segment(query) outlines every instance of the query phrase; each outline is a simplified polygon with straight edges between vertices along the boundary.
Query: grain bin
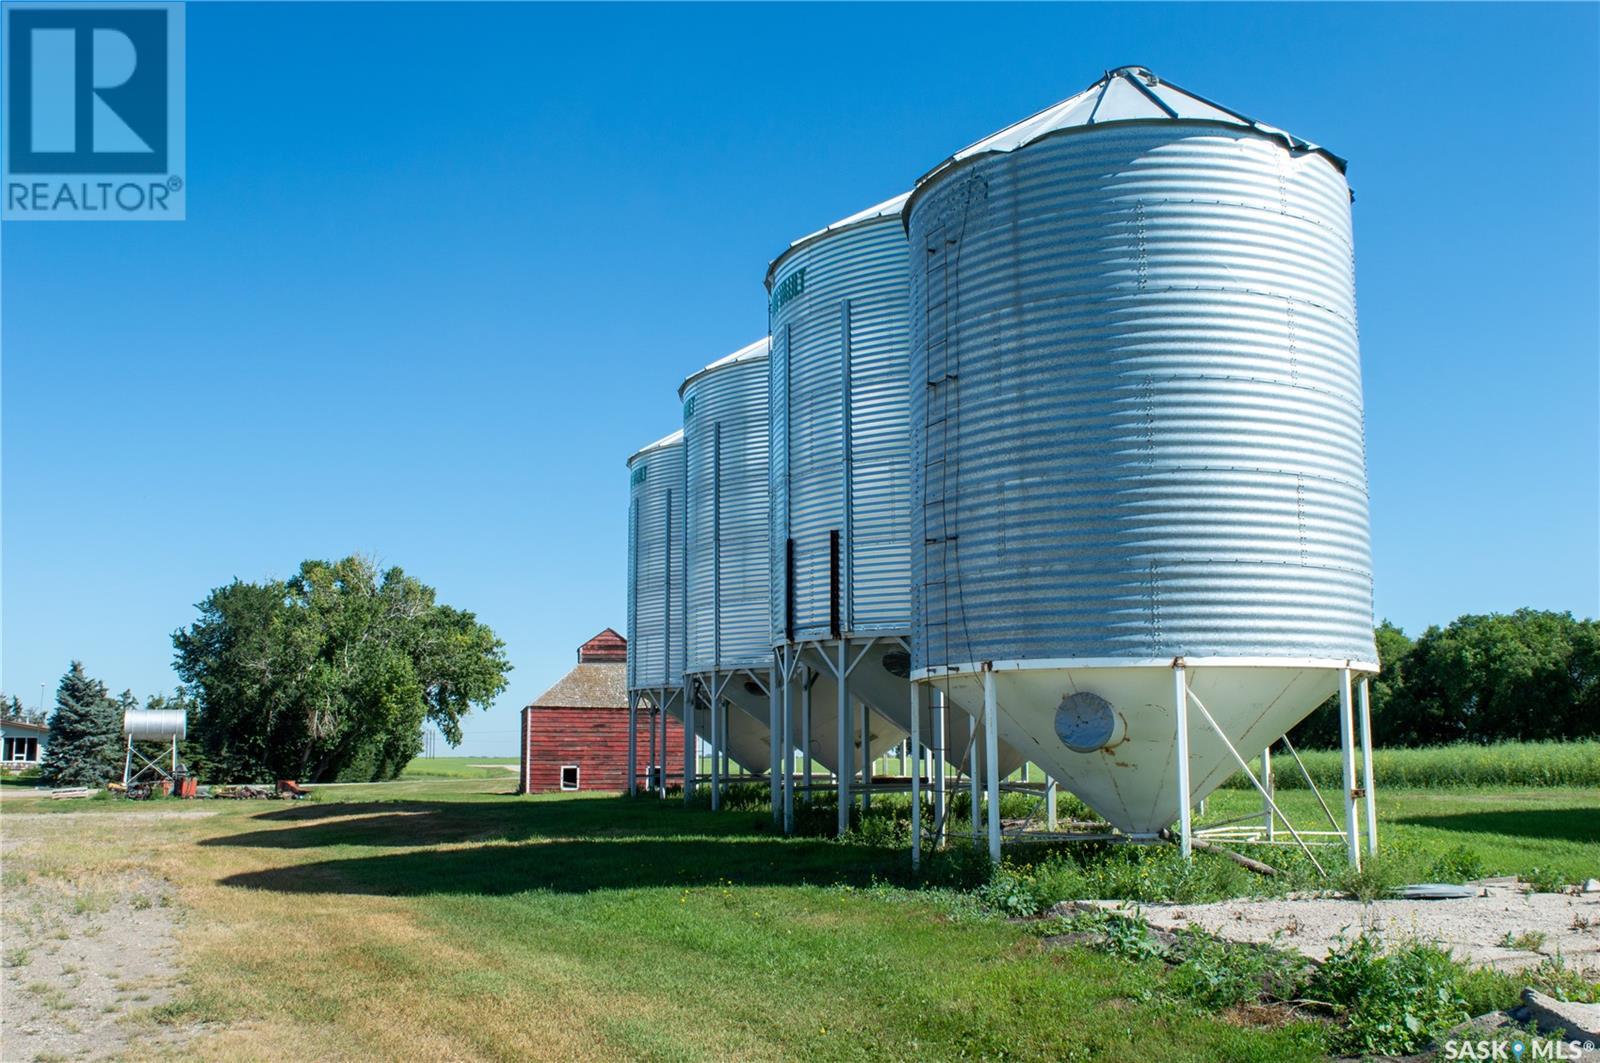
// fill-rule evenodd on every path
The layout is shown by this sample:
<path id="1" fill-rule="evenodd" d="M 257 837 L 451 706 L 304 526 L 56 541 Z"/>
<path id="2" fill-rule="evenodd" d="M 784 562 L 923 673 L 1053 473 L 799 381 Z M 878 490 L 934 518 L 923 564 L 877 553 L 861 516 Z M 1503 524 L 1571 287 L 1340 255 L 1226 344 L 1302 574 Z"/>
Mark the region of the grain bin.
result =
<path id="1" fill-rule="evenodd" d="M 773 657 L 768 637 L 769 585 L 768 429 L 767 388 L 768 341 L 763 338 L 689 376 L 681 385 L 686 467 L 686 677 L 729 734 L 747 727 L 740 714 L 770 731 L 767 690 Z M 730 703 L 741 711 L 730 715 L 725 710 Z M 760 772 L 760 763 L 743 766 Z"/>
<path id="2" fill-rule="evenodd" d="M 627 459 L 630 489 L 629 516 L 627 675 L 630 691 L 681 688 L 684 658 L 683 582 L 684 466 L 683 432 L 679 430 L 639 450 Z"/>
<path id="3" fill-rule="evenodd" d="M 669 714 L 682 719 L 684 647 L 684 559 L 685 467 L 683 433 L 679 430 L 635 452 L 626 462 L 629 475 L 627 683 L 630 716 L 629 749 L 629 790 L 636 791 L 638 775 L 637 714 L 641 704 L 646 707 L 649 720 L 648 762 L 654 767 L 661 765 L 667 745 L 665 726 Z M 666 772 L 653 773 L 657 788 L 664 793 Z"/>
<path id="4" fill-rule="evenodd" d="M 1351 675 L 1376 670 L 1349 190 L 1343 161 L 1318 147 L 1167 84 L 1143 67 L 1115 69 L 1084 92 L 956 153 L 919 180 L 903 212 L 911 251 L 914 677 L 982 705 L 1000 733 L 1127 834 L 1146 838 L 1177 820 L 1187 841 L 1189 807 L 1240 767 L 1234 754 L 1260 752 L 1332 694 L 1342 692 L 1348 734 Z M 1346 743 L 1347 816 L 1355 787 Z"/>
<path id="5" fill-rule="evenodd" d="M 899 216 L 908 196 L 899 195 L 796 240 L 770 264 L 766 275 L 772 348 L 770 364 L 772 548 L 772 643 L 779 655 L 780 683 L 787 677 L 789 742 L 838 773 L 839 750 L 853 751 L 840 778 L 839 829 L 847 829 L 852 775 L 864 769 L 862 718 L 867 719 L 873 757 L 904 738 L 911 727 L 908 660 L 911 619 L 910 433 L 908 244 Z M 925 708 L 920 735 L 933 738 L 932 705 Z"/>

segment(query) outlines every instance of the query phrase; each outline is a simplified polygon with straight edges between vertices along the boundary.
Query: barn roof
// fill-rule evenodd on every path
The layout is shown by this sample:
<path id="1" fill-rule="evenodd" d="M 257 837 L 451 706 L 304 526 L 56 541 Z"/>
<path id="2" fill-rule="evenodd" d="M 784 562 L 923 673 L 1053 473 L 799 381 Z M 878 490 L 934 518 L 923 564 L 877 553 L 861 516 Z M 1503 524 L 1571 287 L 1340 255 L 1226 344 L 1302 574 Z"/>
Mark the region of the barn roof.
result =
<path id="1" fill-rule="evenodd" d="M 627 658 L 627 646 L 626 639 L 613 629 L 608 627 L 578 648 L 578 659 L 579 663 L 592 662 L 625 662 Z"/>
<path id="2" fill-rule="evenodd" d="M 626 640 L 609 627 L 579 647 L 579 663 L 560 680 L 531 703 L 531 707 L 574 708 L 627 708 L 626 675 Z"/>

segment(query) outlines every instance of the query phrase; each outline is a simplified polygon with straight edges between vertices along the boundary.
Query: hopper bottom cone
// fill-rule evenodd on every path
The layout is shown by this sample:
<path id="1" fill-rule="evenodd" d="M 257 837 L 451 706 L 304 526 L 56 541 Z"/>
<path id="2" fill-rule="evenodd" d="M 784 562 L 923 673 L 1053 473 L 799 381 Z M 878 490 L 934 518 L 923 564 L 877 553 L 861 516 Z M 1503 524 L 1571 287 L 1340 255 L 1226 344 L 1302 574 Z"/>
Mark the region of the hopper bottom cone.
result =
<path id="1" fill-rule="evenodd" d="M 727 715 L 726 736 L 728 753 L 733 762 L 750 774 L 765 775 L 768 769 L 769 731 L 764 720 L 755 720 L 742 713 L 730 711 Z M 697 737 L 709 743 L 711 734 L 711 723 L 709 707 L 701 703 L 694 712 L 694 732 Z M 673 717 L 681 722 L 681 708 L 675 704 L 669 711 Z"/>
<path id="2" fill-rule="evenodd" d="M 849 674 L 850 693 L 870 706 L 904 736 L 908 736 L 911 722 L 910 680 L 895 672 L 905 670 L 910 661 L 896 662 L 895 655 L 908 656 L 895 639 L 881 639 L 863 653 L 859 647 L 851 647 L 848 661 L 859 660 Z M 949 739 L 943 746 L 945 759 L 959 771 L 970 774 L 974 751 L 981 764 L 982 741 L 969 748 L 967 729 L 961 713 L 968 708 L 952 704 L 946 714 Z M 1026 759 L 1016 747 L 1002 740 L 999 750 L 1000 777 L 1004 779 L 1022 766 Z M 933 746 L 935 715 L 931 696 L 921 698 L 920 738 L 925 745 Z M 836 688 L 828 665 L 820 660 L 818 647 L 813 646 L 802 656 L 805 662 L 823 674 L 836 698 Z M 813 702 L 817 695 L 813 687 Z"/>
<path id="3" fill-rule="evenodd" d="M 997 665 L 994 671 L 999 735 L 1125 834 L 1150 835 L 1175 823 L 1179 813 L 1174 669 L 1168 664 L 1099 667 L 1024 667 Z M 1209 666 L 1190 663 L 1186 670 L 1188 685 L 1247 763 L 1338 691 L 1339 667 L 1228 665 Z M 1188 716 L 1191 806 L 1197 803 L 1239 769 L 1220 736 L 1191 701 Z M 982 707 L 983 676 L 974 670 L 940 674 L 931 682 L 963 706 Z M 1068 747 L 1068 738 L 1082 746 L 1085 733 L 1107 738 L 1106 744 L 1085 750 Z M 1084 708 L 1104 714 L 1104 720 L 1084 719 Z"/>

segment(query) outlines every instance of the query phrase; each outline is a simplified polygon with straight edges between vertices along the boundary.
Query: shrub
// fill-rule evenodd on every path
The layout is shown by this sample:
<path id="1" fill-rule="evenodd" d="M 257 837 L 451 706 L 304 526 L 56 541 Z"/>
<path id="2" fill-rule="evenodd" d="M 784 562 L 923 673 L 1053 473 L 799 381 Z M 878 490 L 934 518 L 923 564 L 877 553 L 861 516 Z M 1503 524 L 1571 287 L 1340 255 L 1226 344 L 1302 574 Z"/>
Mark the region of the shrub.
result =
<path id="1" fill-rule="evenodd" d="M 1016 868 L 1008 865 L 995 866 L 989 879 L 978 891 L 979 898 L 989 908 L 1010 916 L 1022 917 L 1036 915 L 1053 903 L 1038 887 L 1038 882 L 1029 870 Z"/>
<path id="2" fill-rule="evenodd" d="M 1463 968 L 1455 963 L 1447 951 L 1417 941 L 1385 954 L 1376 938 L 1365 934 L 1335 948 L 1310 982 L 1308 992 L 1340 1008 L 1345 1022 L 1335 1037 L 1336 1047 L 1348 1052 L 1399 1055 L 1416 1052 L 1449 1027 L 1470 1017 L 1462 990 Z"/>
<path id="3" fill-rule="evenodd" d="M 1153 937 L 1143 916 L 1137 912 L 1124 912 L 1102 909 L 1092 909 L 1078 912 L 1059 922 L 1055 928 L 1058 932 L 1084 935 L 1093 939 L 1092 948 L 1126 959 L 1138 961 L 1166 956 L 1166 948 Z"/>
<path id="4" fill-rule="evenodd" d="M 880 809 L 875 805 L 871 812 L 863 815 L 856 808 L 852 817 L 851 839 L 865 844 L 886 847 L 904 847 L 910 845 L 910 829 L 909 816 L 894 809 Z"/>
<path id="5" fill-rule="evenodd" d="M 1359 868 L 1347 867 L 1337 878 L 1338 888 L 1347 894 L 1365 904 L 1389 895 L 1400 882 L 1400 876 L 1396 874 L 1397 868 L 1389 861 L 1381 859 L 1369 859 Z"/>
<path id="6" fill-rule="evenodd" d="M 1542 949 L 1547 940 L 1547 934 L 1542 931 L 1525 931 L 1519 934 L 1507 930 L 1500 942 L 1501 947 L 1516 950 L 1536 952 Z"/>
<path id="7" fill-rule="evenodd" d="M 1514 1008 L 1520 1004 L 1522 990 L 1527 986 L 1558 1000 L 1585 1003 L 1600 1003 L 1600 984 L 1579 971 L 1567 966 L 1563 957 L 1545 957 L 1536 965 L 1512 973 L 1486 967 L 1463 972 L 1460 988 L 1470 1014 L 1477 1015 Z"/>
<path id="8" fill-rule="evenodd" d="M 990 880 L 993 869 L 987 850 L 978 846 L 955 844 L 945 848 L 925 853 L 922 874 L 923 881 L 929 886 L 976 891 Z"/>
<path id="9" fill-rule="evenodd" d="M 1169 987 L 1175 992 L 1205 1007 L 1219 1009 L 1258 1000 L 1266 993 L 1281 999 L 1291 999 L 1298 995 L 1307 964 L 1300 956 L 1270 948 L 1224 941 L 1196 928 L 1191 928 L 1180 933 L 1176 952 L 1182 959 L 1169 975 Z"/>
<path id="10" fill-rule="evenodd" d="M 1460 883 L 1482 878 L 1487 870 L 1481 857 L 1476 851 L 1461 845 L 1457 845 L 1434 858 L 1428 869 L 1428 877 L 1435 880 Z"/>
<path id="11" fill-rule="evenodd" d="M 1564 891 L 1570 883 L 1556 870 L 1534 866 L 1518 876 L 1519 881 L 1527 885 L 1531 892 L 1540 893 L 1559 893 Z"/>

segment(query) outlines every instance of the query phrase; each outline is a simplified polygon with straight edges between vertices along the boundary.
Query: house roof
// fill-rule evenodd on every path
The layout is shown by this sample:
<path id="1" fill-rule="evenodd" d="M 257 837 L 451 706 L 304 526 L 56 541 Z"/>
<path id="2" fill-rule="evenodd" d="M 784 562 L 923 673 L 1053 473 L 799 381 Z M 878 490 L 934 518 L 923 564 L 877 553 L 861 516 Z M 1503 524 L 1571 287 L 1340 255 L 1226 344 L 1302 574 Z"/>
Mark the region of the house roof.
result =
<path id="1" fill-rule="evenodd" d="M 49 729 L 48 725 L 35 723 L 19 719 L 7 718 L 0 721 L 0 726 L 7 730 L 23 730 L 43 734 L 48 733 Z"/>

